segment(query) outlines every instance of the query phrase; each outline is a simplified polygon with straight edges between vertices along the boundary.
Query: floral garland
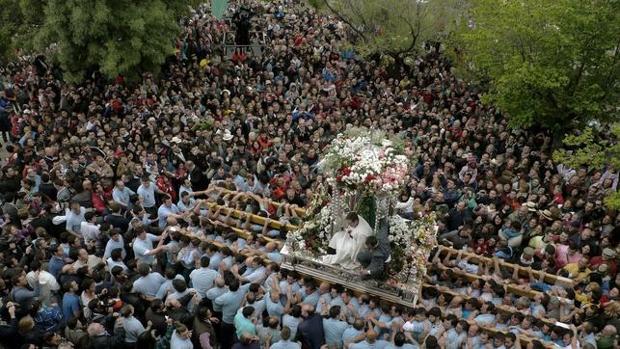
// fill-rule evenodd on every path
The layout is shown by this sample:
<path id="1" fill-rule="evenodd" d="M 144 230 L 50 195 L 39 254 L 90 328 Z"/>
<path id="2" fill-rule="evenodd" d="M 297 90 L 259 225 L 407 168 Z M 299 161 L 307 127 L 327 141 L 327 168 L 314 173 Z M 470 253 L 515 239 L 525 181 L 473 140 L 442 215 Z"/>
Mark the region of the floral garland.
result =
<path id="1" fill-rule="evenodd" d="M 322 190 L 323 186 L 319 184 L 318 193 L 314 196 L 313 201 L 306 211 L 310 213 L 301 227 L 288 235 L 288 243 L 291 247 L 292 252 L 308 256 L 316 257 L 326 254 L 331 235 L 341 229 L 342 220 L 348 211 L 347 202 L 351 200 L 352 193 L 346 192 L 339 194 L 328 195 L 326 191 Z"/>
<path id="2" fill-rule="evenodd" d="M 392 260 L 390 263 L 390 269 L 392 276 L 396 279 L 401 281 L 408 280 L 421 280 L 426 273 L 426 267 L 429 256 L 432 250 L 437 244 L 437 226 L 435 212 L 431 214 L 412 221 L 408 220 L 396 215 L 390 217 L 390 232 L 389 237 L 392 249 Z"/>

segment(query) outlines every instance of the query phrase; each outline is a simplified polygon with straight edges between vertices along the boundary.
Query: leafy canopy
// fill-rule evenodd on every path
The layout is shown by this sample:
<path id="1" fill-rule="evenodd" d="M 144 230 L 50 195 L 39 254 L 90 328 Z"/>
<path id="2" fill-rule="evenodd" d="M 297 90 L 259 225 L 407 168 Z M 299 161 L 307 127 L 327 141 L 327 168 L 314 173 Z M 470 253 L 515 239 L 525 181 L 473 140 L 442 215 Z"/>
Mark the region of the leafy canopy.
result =
<path id="1" fill-rule="evenodd" d="M 0 0 L 0 39 L 0 62 L 5 62 L 13 58 L 16 49 L 29 48 L 30 41 L 32 35 L 41 24 L 41 18 L 40 14 L 45 3 L 45 0 Z"/>
<path id="2" fill-rule="evenodd" d="M 65 73 L 64 78 L 69 81 L 81 81 L 88 70 L 95 68 L 108 77 L 113 78 L 120 74 L 132 78 L 144 71 L 156 72 L 167 56 L 174 52 L 174 41 L 180 30 L 177 17 L 184 9 L 186 2 L 167 0 L 135 1 L 103 0 L 48 0 L 44 10 L 43 24 L 36 37 L 37 46 L 42 49 L 52 45 L 57 45 L 53 55 Z"/>
<path id="3" fill-rule="evenodd" d="M 513 126 L 526 127 L 535 125 L 548 127 L 557 130 L 576 127 L 591 119 L 606 120 L 618 118 L 617 102 L 620 95 L 618 79 L 620 72 L 620 1 L 610 0 L 585 1 L 580 0 L 471 0 L 471 25 L 462 27 L 456 39 L 467 69 L 490 81 L 490 89 L 485 99 L 494 104 L 507 113 Z"/>
<path id="4" fill-rule="evenodd" d="M 553 152 L 553 160 L 557 163 L 561 163 L 573 168 L 586 167 L 593 169 L 609 169 L 615 172 L 620 171 L 620 123 L 616 123 L 609 128 L 601 131 L 588 127 L 578 134 L 571 134 L 566 136 L 563 141 L 564 147 Z M 606 205 L 611 208 L 620 209 L 620 192 L 616 191 L 608 196 L 605 200 Z"/>
<path id="5" fill-rule="evenodd" d="M 355 48 L 363 54 L 385 54 L 395 57 L 400 57 L 415 53 L 418 46 L 429 40 L 441 40 L 455 29 L 466 4 L 465 0 L 371 0 L 308 0 L 311 6 L 333 14 L 347 25 L 354 36 Z"/>

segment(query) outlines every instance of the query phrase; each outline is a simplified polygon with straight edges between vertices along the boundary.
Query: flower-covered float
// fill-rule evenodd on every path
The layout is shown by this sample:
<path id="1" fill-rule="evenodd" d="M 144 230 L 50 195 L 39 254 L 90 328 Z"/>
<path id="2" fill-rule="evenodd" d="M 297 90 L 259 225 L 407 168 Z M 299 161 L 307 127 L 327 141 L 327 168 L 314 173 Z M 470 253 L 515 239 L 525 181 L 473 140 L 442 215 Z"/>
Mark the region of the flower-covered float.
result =
<path id="1" fill-rule="evenodd" d="M 328 253 L 328 244 L 332 235 L 343 228 L 345 218 L 348 212 L 355 211 L 377 231 L 387 232 L 391 253 L 387 262 L 388 282 L 382 283 L 381 288 L 394 290 L 399 294 L 399 298 L 414 302 L 426 270 L 426 265 L 430 252 L 436 245 L 436 236 L 437 228 L 434 215 L 419 217 L 413 220 L 408 220 L 396 214 L 393 208 L 399 194 L 407 185 L 413 157 L 405 155 L 404 142 L 398 137 L 388 137 L 385 132 L 360 128 L 351 128 L 336 137 L 326 150 L 317 166 L 319 171 L 325 179 L 318 187 L 311 203 L 306 209 L 305 220 L 298 230 L 289 235 L 283 252 L 289 265 L 298 269 L 300 265 L 338 274 L 338 280 L 359 280 L 359 275 L 321 263 L 321 257 Z"/>

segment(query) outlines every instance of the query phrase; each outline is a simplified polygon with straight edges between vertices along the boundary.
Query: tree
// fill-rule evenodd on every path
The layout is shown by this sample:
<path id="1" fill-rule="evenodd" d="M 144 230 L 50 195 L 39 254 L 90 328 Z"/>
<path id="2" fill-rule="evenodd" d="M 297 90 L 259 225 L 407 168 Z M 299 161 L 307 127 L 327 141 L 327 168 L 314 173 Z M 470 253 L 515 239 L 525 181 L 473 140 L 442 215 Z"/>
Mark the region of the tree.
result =
<path id="1" fill-rule="evenodd" d="M 618 120 L 617 102 L 620 95 L 620 86 L 618 79 L 620 72 L 620 2 L 613 0 L 584 1 L 580 0 L 471 0 L 471 25 L 462 27 L 457 36 L 457 43 L 467 69 L 490 82 L 486 101 L 493 103 L 508 115 L 512 125 L 518 127 L 541 126 L 553 129 L 557 135 L 563 130 L 581 126 L 589 120 Z"/>
<path id="2" fill-rule="evenodd" d="M 463 0 L 331 0 L 309 0 L 310 4 L 316 8 L 333 14 L 349 27 L 355 47 L 361 54 L 385 54 L 402 63 L 403 59 L 410 55 L 414 55 L 422 44 L 427 41 L 438 41 L 443 39 L 456 28 L 467 3 Z"/>
<path id="3" fill-rule="evenodd" d="M 44 10 L 44 19 L 41 28 L 37 33 L 36 40 L 38 49 L 44 49 L 55 44 L 54 57 L 64 72 L 64 78 L 72 82 L 81 81 L 86 73 L 95 67 L 107 77 L 112 78 L 120 74 L 132 78 L 145 71 L 157 72 L 166 57 L 174 52 L 174 41 L 180 30 L 176 17 L 183 8 L 177 4 L 184 2 L 168 0 L 134 1 L 102 0 L 48 0 Z"/>
<path id="4" fill-rule="evenodd" d="M 0 0 L 0 8 L 3 8 L 0 12 L 0 63 L 9 59 L 14 48 L 13 41 L 15 36 L 20 29 L 23 22 L 23 17 L 18 2 L 14 0 Z"/>
<path id="5" fill-rule="evenodd" d="M 564 147 L 553 152 L 553 159 L 556 163 L 560 163 L 573 168 L 587 167 L 594 170 L 607 169 L 617 173 L 620 171 L 620 123 L 615 123 L 612 127 L 601 130 L 589 127 L 580 132 L 568 135 L 564 138 L 563 143 Z M 608 207 L 616 209 L 620 209 L 620 192 L 616 191 L 605 197 L 605 202 Z"/>
<path id="6" fill-rule="evenodd" d="M 32 39 L 42 23 L 42 18 L 41 14 L 46 3 L 46 0 L 0 0 L 0 30 L 0 62 L 6 62 L 15 57 L 14 54 L 17 50 L 32 50 Z"/>

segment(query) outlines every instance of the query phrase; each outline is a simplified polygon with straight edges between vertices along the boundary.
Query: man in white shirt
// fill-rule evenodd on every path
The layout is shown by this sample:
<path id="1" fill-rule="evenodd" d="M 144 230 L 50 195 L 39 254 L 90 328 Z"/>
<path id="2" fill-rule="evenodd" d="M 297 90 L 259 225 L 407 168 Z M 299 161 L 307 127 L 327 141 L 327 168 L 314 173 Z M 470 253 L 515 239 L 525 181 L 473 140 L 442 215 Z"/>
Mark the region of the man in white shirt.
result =
<path id="1" fill-rule="evenodd" d="M 166 193 L 161 192 L 151 180 L 149 176 L 144 175 L 141 180 L 142 184 L 138 187 L 137 192 L 141 201 L 142 206 L 146 211 L 150 213 L 154 213 L 156 204 L 156 200 L 155 193 L 162 194 Z"/>
<path id="2" fill-rule="evenodd" d="M 122 251 L 120 248 L 116 248 L 111 252 L 111 256 L 110 257 L 106 259 L 106 263 L 110 272 L 111 272 L 114 267 L 117 266 L 121 267 L 124 271 L 128 270 L 128 268 L 123 261 L 122 255 Z"/>
<path id="3" fill-rule="evenodd" d="M 182 216 L 179 209 L 176 205 L 172 203 L 172 198 L 168 195 L 166 195 L 161 206 L 159 207 L 158 212 L 158 224 L 160 229 L 164 229 L 167 223 L 168 217 L 182 218 Z"/>
<path id="4" fill-rule="evenodd" d="M 155 256 L 165 250 L 164 241 L 168 235 L 167 231 L 164 231 L 160 237 L 146 232 L 143 226 L 139 225 L 133 229 L 137 235 L 133 242 L 133 249 L 135 257 L 138 262 L 142 262 L 151 265 L 155 262 Z M 153 248 L 153 242 L 158 240 L 158 245 Z"/>
<path id="5" fill-rule="evenodd" d="M 195 205 L 196 201 L 191 194 L 186 191 L 182 191 L 181 193 L 180 191 L 180 199 L 178 203 L 177 202 L 177 206 L 180 212 L 186 212 L 191 210 Z"/>
<path id="6" fill-rule="evenodd" d="M 68 231 L 74 235 L 79 236 L 80 231 L 81 227 L 81 223 L 85 221 L 85 215 L 89 210 L 84 207 L 80 206 L 79 202 L 72 202 L 70 208 L 66 210 L 65 215 L 66 221 L 66 227 L 67 231 Z"/>
<path id="7" fill-rule="evenodd" d="M 95 223 L 97 216 L 92 212 L 86 212 L 84 215 L 85 221 L 81 222 L 80 227 L 80 232 L 82 236 L 84 241 L 87 245 L 90 244 L 95 243 L 99 240 L 100 236 L 100 225 L 96 224 Z"/>
<path id="8" fill-rule="evenodd" d="M 117 249 L 121 249 L 122 253 L 122 259 L 126 258 L 126 251 L 124 247 L 124 242 L 123 238 L 118 229 L 112 229 L 110 232 L 110 238 L 106 244 L 104 253 L 103 258 L 106 259 L 110 257 L 113 250 Z"/>
<path id="9" fill-rule="evenodd" d="M 266 276 L 266 270 L 260 257 L 247 257 L 245 263 L 247 268 L 243 274 L 238 274 L 238 265 L 234 265 L 231 270 L 234 275 L 243 283 L 259 283 L 265 280 Z"/>

